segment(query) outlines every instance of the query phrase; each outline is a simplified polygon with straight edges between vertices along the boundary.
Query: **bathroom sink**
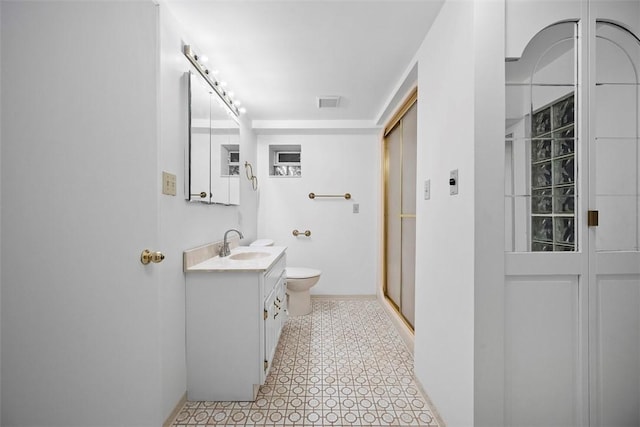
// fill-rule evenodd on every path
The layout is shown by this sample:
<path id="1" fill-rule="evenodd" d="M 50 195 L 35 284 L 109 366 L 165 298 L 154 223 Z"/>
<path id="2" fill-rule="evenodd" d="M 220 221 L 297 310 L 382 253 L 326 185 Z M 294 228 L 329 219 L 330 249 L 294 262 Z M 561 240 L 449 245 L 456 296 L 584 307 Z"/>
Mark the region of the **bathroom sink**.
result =
<path id="1" fill-rule="evenodd" d="M 263 258 L 269 256 L 270 254 L 266 252 L 241 252 L 229 256 L 230 259 L 235 260 L 251 260 Z"/>

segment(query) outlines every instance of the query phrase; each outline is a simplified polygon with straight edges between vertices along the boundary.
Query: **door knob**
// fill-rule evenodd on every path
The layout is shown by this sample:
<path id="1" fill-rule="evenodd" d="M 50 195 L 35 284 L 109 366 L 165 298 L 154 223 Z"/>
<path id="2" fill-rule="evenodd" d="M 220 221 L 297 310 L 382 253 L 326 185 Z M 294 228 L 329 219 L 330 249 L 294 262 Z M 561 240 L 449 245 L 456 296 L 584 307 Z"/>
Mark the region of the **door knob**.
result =
<path id="1" fill-rule="evenodd" d="M 142 264 L 146 265 L 152 262 L 154 263 L 158 263 L 163 261 L 165 257 L 162 253 L 158 251 L 154 252 L 150 251 L 146 248 L 141 254 L 140 260 Z"/>

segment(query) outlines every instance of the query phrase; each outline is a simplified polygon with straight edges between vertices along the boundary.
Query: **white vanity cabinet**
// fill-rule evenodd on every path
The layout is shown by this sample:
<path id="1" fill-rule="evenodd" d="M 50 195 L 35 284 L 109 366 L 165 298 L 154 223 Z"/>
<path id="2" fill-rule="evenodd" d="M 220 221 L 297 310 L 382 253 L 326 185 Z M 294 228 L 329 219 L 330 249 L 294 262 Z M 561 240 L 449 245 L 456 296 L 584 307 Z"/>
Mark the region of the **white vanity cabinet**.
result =
<path id="1" fill-rule="evenodd" d="M 263 261 L 264 268 L 256 268 L 256 262 L 242 261 L 232 262 L 233 269 L 215 269 L 200 265 L 186 270 L 186 320 L 187 400 L 204 401 L 250 401 L 255 399 L 259 387 L 265 381 L 286 316 L 285 280 L 286 248 L 274 248 L 270 260 Z"/>
<path id="2" fill-rule="evenodd" d="M 286 283 L 284 274 L 282 274 L 273 288 L 265 300 L 264 305 L 264 319 L 265 357 L 264 365 L 265 369 L 265 375 L 268 373 L 282 329 L 287 316 L 286 305 Z"/>

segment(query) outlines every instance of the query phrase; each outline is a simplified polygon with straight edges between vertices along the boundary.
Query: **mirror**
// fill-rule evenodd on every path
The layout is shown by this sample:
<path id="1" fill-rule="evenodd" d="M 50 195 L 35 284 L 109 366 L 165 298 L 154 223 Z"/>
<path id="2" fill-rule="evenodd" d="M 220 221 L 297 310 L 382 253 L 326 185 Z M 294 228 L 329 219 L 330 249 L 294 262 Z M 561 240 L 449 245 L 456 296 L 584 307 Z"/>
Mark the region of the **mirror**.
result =
<path id="1" fill-rule="evenodd" d="M 189 142 L 187 154 L 185 197 L 187 201 L 210 204 L 239 205 L 240 140 L 238 123 L 219 97 L 199 75 L 190 71 L 188 75 L 189 87 Z"/>
<path id="2" fill-rule="evenodd" d="M 530 41 L 521 58 L 506 61 L 505 183 L 505 246 L 508 252 L 577 251 L 576 207 L 579 195 L 576 184 L 577 168 L 576 158 L 578 147 L 575 130 L 577 114 L 575 99 L 577 88 L 577 22 L 562 22 L 545 28 Z"/>

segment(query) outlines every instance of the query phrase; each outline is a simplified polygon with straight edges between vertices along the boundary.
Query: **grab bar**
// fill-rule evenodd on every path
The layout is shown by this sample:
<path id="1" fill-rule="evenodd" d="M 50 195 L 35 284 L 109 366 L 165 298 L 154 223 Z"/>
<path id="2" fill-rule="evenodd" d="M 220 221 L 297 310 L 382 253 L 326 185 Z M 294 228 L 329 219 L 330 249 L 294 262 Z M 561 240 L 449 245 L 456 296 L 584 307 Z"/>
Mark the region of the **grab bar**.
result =
<path id="1" fill-rule="evenodd" d="M 320 198 L 342 198 L 347 199 L 347 200 L 351 198 L 351 194 L 350 193 L 346 193 L 342 195 L 322 195 L 316 194 L 312 192 L 313 193 L 309 193 L 308 197 L 311 199 Z"/>

